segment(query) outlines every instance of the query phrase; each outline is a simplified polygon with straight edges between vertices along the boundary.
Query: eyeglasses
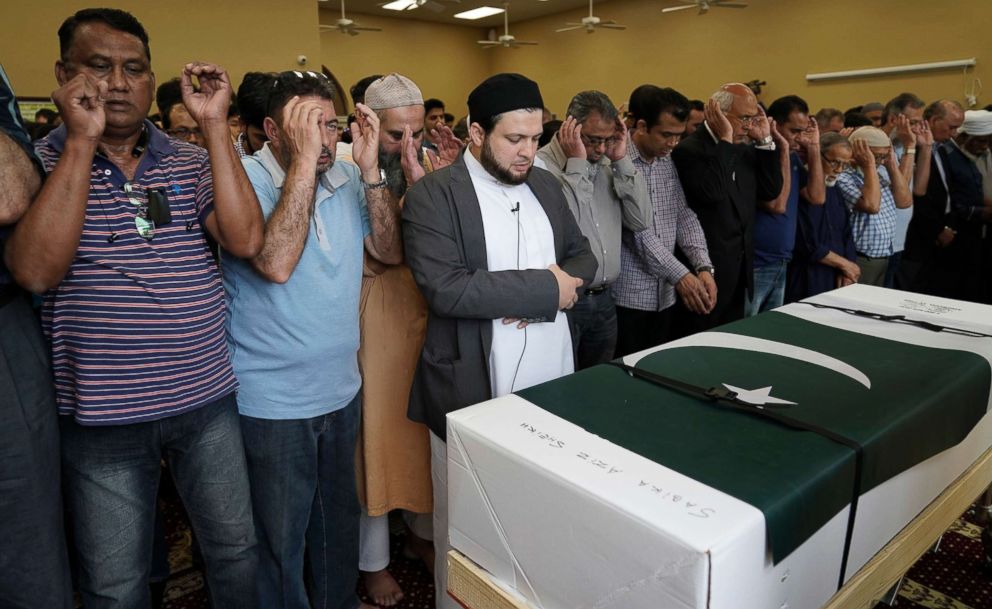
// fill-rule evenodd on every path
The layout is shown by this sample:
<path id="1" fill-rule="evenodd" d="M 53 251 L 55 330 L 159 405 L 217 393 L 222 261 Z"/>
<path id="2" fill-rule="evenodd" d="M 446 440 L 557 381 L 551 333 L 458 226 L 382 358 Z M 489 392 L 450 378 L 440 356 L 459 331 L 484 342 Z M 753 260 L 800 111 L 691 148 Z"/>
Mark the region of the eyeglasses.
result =
<path id="1" fill-rule="evenodd" d="M 583 142 L 590 147 L 597 148 L 600 146 L 604 146 L 609 147 L 615 144 L 620 139 L 615 136 L 607 138 L 587 136 L 581 133 L 580 137 Z"/>
<path id="2" fill-rule="evenodd" d="M 842 171 L 846 169 L 851 166 L 850 161 L 837 160 L 833 160 L 825 157 L 823 157 L 823 161 L 832 169 L 839 171 Z"/>
<path id="3" fill-rule="evenodd" d="M 730 113 L 727 113 L 727 116 L 733 118 L 741 123 L 743 127 L 747 128 L 751 126 L 758 117 L 757 115 L 744 116 L 740 116 L 740 117 Z"/>
<path id="4" fill-rule="evenodd" d="M 178 127 L 180 128 L 169 129 L 165 131 L 170 136 L 179 139 L 188 141 L 191 137 L 195 137 L 199 138 L 201 136 L 201 132 L 199 128 L 191 129 L 183 127 Z"/>
<path id="5" fill-rule="evenodd" d="M 138 235 L 150 242 L 155 234 L 156 225 L 164 225 L 171 222 L 171 214 L 167 196 L 164 190 L 156 189 L 147 191 L 144 202 L 138 197 L 142 188 L 128 181 L 122 185 L 129 202 L 136 208 L 135 225 Z"/>

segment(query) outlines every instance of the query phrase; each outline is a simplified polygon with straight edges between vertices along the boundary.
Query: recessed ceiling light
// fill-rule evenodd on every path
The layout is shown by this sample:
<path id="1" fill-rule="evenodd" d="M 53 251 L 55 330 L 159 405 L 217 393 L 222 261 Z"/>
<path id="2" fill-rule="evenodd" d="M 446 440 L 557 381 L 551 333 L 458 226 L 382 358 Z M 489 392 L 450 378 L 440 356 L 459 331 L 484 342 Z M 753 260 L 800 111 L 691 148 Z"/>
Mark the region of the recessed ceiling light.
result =
<path id="1" fill-rule="evenodd" d="M 455 18 L 470 20 L 475 20 L 503 13 L 505 9 L 485 6 L 462 12 L 454 15 Z"/>
<path id="2" fill-rule="evenodd" d="M 415 0 L 395 0 L 395 1 L 382 5 L 382 8 L 388 10 L 400 11 L 405 10 L 412 5 L 415 4 Z"/>

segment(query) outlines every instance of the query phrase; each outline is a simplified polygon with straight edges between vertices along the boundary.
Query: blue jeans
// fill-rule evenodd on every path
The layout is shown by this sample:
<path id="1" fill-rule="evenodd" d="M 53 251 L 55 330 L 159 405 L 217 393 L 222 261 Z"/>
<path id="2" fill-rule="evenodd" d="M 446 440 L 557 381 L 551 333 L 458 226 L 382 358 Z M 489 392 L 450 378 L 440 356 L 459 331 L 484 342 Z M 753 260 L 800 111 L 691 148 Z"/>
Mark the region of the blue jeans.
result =
<path id="1" fill-rule="evenodd" d="M 151 605 L 148 585 L 161 458 L 167 461 L 205 559 L 207 584 L 212 607 L 257 607 L 254 585 L 257 567 L 257 552 L 243 445 L 233 393 L 196 410 L 160 420 L 117 426 L 80 426 L 69 416 L 60 417 L 66 500 L 71 516 L 79 562 L 79 585 L 85 609 L 111 608 L 145 608 Z"/>
<path id="2" fill-rule="evenodd" d="M 745 310 L 746 317 L 750 317 L 783 305 L 788 261 L 783 261 L 766 266 L 754 268 L 754 291 L 747 300 Z"/>
<path id="3" fill-rule="evenodd" d="M 266 609 L 353 609 L 359 605 L 356 589 L 358 575 L 360 510 L 356 490 L 354 460 L 360 412 L 360 392 L 345 408 L 310 419 L 279 420 L 240 416 L 248 462 L 253 507 L 260 552 L 257 584 L 261 606 Z M 309 570 L 304 574 L 304 553 L 308 559 Z"/>
<path id="4" fill-rule="evenodd" d="M 53 382 L 45 343 L 36 317 L 25 293 L 0 308 L 0 451 L 0 607 L 43 607 L 47 609 L 64 609 L 73 607 L 64 529 L 60 478 L 59 433 Z"/>
<path id="5" fill-rule="evenodd" d="M 613 359 L 616 348 L 618 332 L 617 327 L 616 307 L 608 285 L 604 291 L 593 294 L 582 294 L 572 309 L 571 317 L 575 326 L 575 334 L 573 344 L 576 355 L 576 371 L 607 362 Z"/>

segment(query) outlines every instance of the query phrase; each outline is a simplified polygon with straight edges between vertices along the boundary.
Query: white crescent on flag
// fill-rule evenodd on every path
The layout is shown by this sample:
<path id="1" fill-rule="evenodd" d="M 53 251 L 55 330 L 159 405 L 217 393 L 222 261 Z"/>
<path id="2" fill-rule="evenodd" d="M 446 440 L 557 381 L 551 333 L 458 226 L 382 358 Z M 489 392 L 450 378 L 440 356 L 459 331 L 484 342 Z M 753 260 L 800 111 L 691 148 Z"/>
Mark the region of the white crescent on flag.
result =
<path id="1" fill-rule="evenodd" d="M 801 361 L 822 367 L 846 376 L 870 389 L 871 381 L 863 372 L 844 362 L 819 352 L 789 344 L 738 334 L 713 331 L 699 333 L 670 342 L 651 349 L 627 356 L 623 358 L 624 363 L 633 367 L 643 357 L 662 350 L 687 347 L 700 347 L 734 349 L 772 354 Z"/>

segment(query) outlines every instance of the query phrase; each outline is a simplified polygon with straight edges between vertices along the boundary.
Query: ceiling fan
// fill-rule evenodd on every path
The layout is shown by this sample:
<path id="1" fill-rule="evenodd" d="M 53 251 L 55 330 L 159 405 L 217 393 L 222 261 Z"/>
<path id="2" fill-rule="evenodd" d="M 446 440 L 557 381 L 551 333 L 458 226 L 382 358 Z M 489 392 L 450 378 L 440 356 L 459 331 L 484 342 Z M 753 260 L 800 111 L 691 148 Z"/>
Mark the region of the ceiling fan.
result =
<path id="1" fill-rule="evenodd" d="M 492 48 L 497 46 L 501 46 L 506 48 L 517 47 L 524 45 L 538 45 L 537 41 L 526 41 L 516 40 L 514 36 L 509 33 L 508 24 L 508 17 L 509 3 L 504 3 L 504 34 L 499 36 L 494 40 L 480 40 L 476 42 L 485 48 Z"/>
<path id="2" fill-rule="evenodd" d="M 686 6 L 678 6 L 665 8 L 661 11 L 665 13 L 695 8 L 698 8 L 698 14 L 704 14 L 708 12 L 710 8 L 745 8 L 749 5 L 735 2 L 731 2 L 727 0 L 678 0 Z"/>
<path id="3" fill-rule="evenodd" d="M 409 4 L 402 9 L 404 11 L 414 10 L 418 8 L 423 7 L 433 12 L 441 12 L 445 10 L 446 5 L 442 3 L 460 4 L 462 0 L 409 0 Z M 378 4 L 381 7 L 391 3 L 387 2 Z"/>
<path id="4" fill-rule="evenodd" d="M 616 24 L 613 20 L 604 21 L 593 14 L 593 0 L 589 1 L 589 17 L 583 17 L 579 23 L 571 22 L 566 22 L 567 27 L 556 29 L 555 32 L 565 32 L 584 28 L 587 33 L 593 33 L 596 28 L 601 28 L 623 30 L 627 26 Z"/>
<path id="5" fill-rule="evenodd" d="M 321 31 L 332 30 L 336 29 L 345 34 L 356 36 L 362 31 L 382 31 L 381 28 L 371 27 L 362 27 L 355 21 L 347 18 L 345 12 L 345 2 L 342 0 L 341 5 L 341 18 L 337 20 L 334 25 L 319 25 Z"/>

